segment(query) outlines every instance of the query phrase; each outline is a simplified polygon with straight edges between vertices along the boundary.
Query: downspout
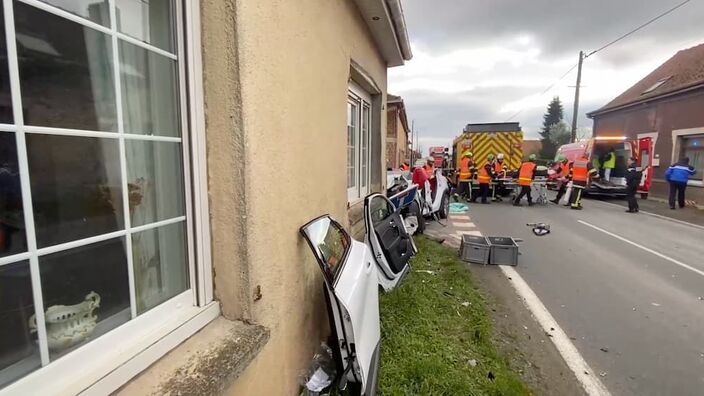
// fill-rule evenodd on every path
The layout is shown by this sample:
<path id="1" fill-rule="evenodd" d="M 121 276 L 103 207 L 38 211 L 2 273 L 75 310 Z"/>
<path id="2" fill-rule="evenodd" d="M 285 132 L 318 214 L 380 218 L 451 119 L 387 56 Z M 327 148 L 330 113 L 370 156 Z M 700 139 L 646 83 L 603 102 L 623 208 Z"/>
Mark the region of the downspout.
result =
<path id="1" fill-rule="evenodd" d="M 408 36 L 406 24 L 400 0 L 385 0 L 390 13 L 393 25 L 402 55 L 404 60 L 408 60 L 412 59 L 412 53 Z"/>

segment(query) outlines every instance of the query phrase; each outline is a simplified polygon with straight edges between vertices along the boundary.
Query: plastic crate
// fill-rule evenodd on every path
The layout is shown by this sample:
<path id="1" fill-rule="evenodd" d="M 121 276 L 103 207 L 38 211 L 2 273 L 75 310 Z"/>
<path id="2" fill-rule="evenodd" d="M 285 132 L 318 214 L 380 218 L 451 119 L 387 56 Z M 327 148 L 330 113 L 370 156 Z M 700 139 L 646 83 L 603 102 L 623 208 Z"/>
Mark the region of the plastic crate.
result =
<path id="1" fill-rule="evenodd" d="M 481 264 L 489 264 L 490 254 L 490 245 L 486 238 L 482 236 L 464 235 L 463 234 L 460 249 L 460 258 L 464 261 Z"/>
<path id="2" fill-rule="evenodd" d="M 515 240 L 510 237 L 487 237 L 490 245 L 490 264 L 495 265 L 507 265 L 516 266 L 518 262 L 518 246 Z"/>

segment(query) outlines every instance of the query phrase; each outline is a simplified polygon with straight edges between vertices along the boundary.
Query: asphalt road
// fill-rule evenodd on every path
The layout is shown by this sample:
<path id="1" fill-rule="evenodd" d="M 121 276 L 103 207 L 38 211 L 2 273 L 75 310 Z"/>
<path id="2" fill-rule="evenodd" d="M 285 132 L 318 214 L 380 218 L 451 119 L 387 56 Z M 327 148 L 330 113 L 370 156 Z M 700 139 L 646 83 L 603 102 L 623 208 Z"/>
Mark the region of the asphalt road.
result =
<path id="1" fill-rule="evenodd" d="M 586 200 L 582 212 L 559 206 L 512 207 L 506 202 L 488 205 L 470 204 L 470 216 L 484 235 L 523 237 L 517 270 L 570 337 L 577 348 L 613 395 L 703 395 L 704 384 L 704 229 L 647 215 L 625 213 L 622 207 L 598 201 Z M 544 222 L 550 224 L 552 232 L 544 237 L 534 236 L 525 223 Z M 646 247 L 648 251 L 624 241 L 603 231 Z"/>

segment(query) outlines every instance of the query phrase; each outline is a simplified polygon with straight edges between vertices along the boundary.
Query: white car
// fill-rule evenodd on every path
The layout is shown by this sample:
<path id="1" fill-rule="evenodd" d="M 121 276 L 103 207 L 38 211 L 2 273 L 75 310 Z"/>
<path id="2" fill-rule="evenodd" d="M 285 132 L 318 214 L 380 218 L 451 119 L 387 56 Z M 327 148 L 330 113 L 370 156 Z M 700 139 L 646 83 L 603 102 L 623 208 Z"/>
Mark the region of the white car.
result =
<path id="1" fill-rule="evenodd" d="M 349 383 L 352 394 L 369 396 L 376 395 L 380 357 L 379 285 L 388 291 L 397 286 L 410 270 L 408 261 L 418 252 L 411 236 L 407 233 L 403 218 L 388 198 L 380 194 L 371 194 L 365 198 L 364 204 L 366 233 L 364 243 L 353 240 L 340 224 L 327 215 L 314 219 L 299 229 L 312 250 L 323 273 L 324 285 L 333 340 L 332 346 L 339 380 L 338 387 L 343 390 Z"/>

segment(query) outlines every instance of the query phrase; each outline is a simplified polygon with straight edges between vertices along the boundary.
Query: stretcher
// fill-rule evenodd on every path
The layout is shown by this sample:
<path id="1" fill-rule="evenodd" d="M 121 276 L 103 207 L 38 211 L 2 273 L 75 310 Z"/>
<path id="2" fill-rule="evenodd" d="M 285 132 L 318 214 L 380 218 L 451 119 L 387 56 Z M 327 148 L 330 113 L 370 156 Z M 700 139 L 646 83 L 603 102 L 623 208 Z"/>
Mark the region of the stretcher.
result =
<path id="1" fill-rule="evenodd" d="M 548 186 L 555 186 L 557 183 L 550 181 L 546 178 L 541 177 L 535 179 L 531 184 L 532 190 L 531 195 L 535 198 L 534 202 L 545 206 L 548 202 L 547 194 Z M 495 179 L 489 184 L 492 191 L 492 198 L 495 198 L 497 189 L 496 186 L 501 185 L 504 189 L 512 191 L 511 192 L 510 196 L 513 201 L 517 197 L 520 192 L 520 187 L 516 178 L 498 178 L 500 179 Z M 477 189 L 478 191 L 479 186 L 476 180 L 471 182 L 471 188 L 468 189 L 469 193 L 469 198 L 470 200 Z M 470 181 L 459 181 L 459 183 L 470 183 Z"/>

